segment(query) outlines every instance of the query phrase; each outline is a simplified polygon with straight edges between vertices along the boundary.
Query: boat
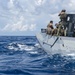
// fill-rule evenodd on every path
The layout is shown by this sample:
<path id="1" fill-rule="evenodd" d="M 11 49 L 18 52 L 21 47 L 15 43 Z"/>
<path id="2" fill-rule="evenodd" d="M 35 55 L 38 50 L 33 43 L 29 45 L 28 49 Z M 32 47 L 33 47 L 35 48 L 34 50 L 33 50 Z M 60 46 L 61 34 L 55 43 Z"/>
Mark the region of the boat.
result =
<path id="1" fill-rule="evenodd" d="M 75 55 L 75 35 L 74 37 L 75 33 L 75 14 L 67 14 L 67 21 L 68 25 L 67 36 L 61 36 L 53 35 L 49 35 L 46 33 L 46 29 L 41 29 L 41 32 L 37 33 L 36 36 L 37 39 L 41 47 L 47 54 L 51 55 L 55 54 L 68 55 Z"/>

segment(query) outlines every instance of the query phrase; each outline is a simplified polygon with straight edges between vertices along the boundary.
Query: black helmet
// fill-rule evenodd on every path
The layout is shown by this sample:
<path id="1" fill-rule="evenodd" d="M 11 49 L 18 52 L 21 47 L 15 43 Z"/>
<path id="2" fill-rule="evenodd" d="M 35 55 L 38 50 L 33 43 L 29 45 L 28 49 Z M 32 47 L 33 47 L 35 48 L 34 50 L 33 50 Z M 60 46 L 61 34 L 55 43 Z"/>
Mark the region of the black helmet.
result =
<path id="1" fill-rule="evenodd" d="M 51 23 L 53 23 L 52 19 L 50 22 Z"/>
<path id="2" fill-rule="evenodd" d="M 63 8 L 62 12 L 66 12 L 65 8 L 64 10 Z"/>

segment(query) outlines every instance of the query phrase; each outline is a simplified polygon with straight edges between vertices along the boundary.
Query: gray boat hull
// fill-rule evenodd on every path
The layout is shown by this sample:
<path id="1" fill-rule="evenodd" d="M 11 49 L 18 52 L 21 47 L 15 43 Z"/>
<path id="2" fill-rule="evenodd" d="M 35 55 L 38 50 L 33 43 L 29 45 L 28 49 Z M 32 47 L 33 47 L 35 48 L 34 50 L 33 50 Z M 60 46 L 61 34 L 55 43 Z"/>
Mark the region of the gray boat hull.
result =
<path id="1" fill-rule="evenodd" d="M 38 33 L 37 35 L 36 33 L 37 40 L 38 38 L 39 43 L 45 52 L 50 55 L 56 54 L 69 55 L 75 55 L 75 38 L 73 37 L 69 37 L 55 36 L 48 35 L 45 33 Z"/>

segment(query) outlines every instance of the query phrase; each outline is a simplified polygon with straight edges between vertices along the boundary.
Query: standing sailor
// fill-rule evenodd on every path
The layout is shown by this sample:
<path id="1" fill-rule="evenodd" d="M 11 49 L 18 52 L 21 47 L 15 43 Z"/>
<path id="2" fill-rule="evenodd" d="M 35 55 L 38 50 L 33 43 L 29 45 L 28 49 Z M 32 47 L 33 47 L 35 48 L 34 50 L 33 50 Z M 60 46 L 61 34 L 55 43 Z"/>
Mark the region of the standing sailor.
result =
<path id="1" fill-rule="evenodd" d="M 61 24 L 61 25 L 64 29 L 64 36 L 66 36 L 66 32 L 67 22 L 67 17 L 66 10 L 62 10 L 59 14 L 58 16 L 60 16 Z"/>

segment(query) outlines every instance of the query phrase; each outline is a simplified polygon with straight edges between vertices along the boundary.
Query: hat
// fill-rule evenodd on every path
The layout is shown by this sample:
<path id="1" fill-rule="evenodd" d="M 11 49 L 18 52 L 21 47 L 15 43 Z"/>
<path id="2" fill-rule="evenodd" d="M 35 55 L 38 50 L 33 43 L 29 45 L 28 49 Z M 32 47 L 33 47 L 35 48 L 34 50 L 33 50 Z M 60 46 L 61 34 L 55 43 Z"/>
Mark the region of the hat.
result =
<path id="1" fill-rule="evenodd" d="M 66 10 L 64 9 L 60 12 L 66 12 Z"/>
<path id="2" fill-rule="evenodd" d="M 52 19 L 50 22 L 51 23 L 53 23 Z"/>

